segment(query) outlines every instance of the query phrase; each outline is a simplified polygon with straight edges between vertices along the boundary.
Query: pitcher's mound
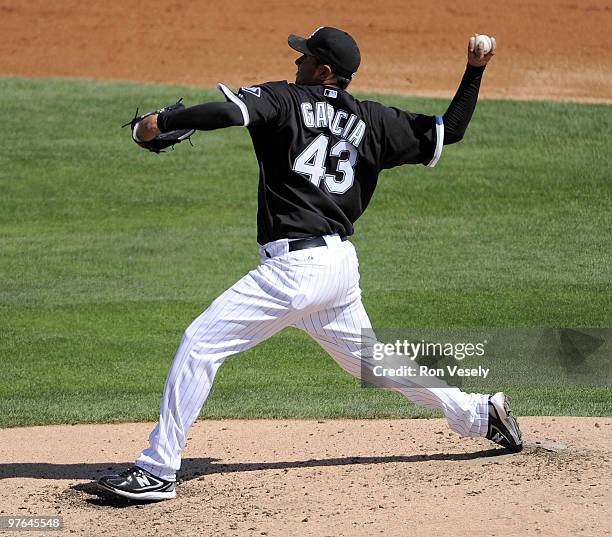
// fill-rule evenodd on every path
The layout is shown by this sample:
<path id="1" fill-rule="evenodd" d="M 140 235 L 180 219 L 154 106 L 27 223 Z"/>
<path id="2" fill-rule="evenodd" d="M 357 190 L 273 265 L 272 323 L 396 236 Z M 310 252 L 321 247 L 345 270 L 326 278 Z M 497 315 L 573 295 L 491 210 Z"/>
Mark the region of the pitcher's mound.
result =
<path id="1" fill-rule="evenodd" d="M 181 472 L 177 499 L 154 504 L 139 504 L 100 494 L 91 481 L 129 466 L 144 445 L 152 424 L 54 426 L 0 430 L 1 476 L 3 483 L 2 515 L 32 516 L 62 515 L 65 532 L 87 535 L 300 535 L 369 536 L 373 535 L 452 536 L 605 535 L 612 526 L 612 418 L 521 417 L 520 421 L 525 437 L 525 450 L 513 455 L 483 439 L 463 439 L 449 431 L 444 420 L 199 421 L 192 430 Z"/>

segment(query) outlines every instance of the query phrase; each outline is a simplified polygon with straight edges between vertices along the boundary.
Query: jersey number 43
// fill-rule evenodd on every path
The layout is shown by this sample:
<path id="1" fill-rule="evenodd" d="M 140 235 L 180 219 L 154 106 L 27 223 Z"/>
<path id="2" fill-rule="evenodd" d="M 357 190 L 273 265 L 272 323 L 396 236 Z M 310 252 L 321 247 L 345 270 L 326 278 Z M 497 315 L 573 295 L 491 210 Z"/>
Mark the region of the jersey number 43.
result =
<path id="1" fill-rule="evenodd" d="M 338 158 L 336 169 L 337 174 L 328 174 L 325 166 L 328 158 L 328 148 L 331 138 L 321 133 L 296 158 L 293 165 L 293 170 L 303 175 L 317 187 L 321 187 L 322 181 L 329 193 L 342 194 L 348 191 L 354 183 L 354 170 L 358 155 L 356 148 L 347 141 L 342 140 L 333 145 L 329 151 L 329 156 Z"/>

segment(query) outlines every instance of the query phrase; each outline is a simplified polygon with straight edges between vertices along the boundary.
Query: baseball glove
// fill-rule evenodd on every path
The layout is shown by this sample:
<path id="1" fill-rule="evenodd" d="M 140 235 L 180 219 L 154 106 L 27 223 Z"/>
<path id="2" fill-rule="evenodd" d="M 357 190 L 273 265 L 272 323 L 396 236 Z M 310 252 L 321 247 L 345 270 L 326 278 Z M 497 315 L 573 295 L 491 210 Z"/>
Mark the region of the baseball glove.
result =
<path id="1" fill-rule="evenodd" d="M 188 140 L 191 144 L 190 138 L 196 130 L 188 129 L 175 130 L 159 134 L 155 139 L 146 142 L 139 140 L 136 136 L 136 128 L 140 121 L 151 115 L 185 108 L 180 98 L 176 103 L 140 116 L 138 114 L 138 107 L 132 120 L 123 125 L 122 127 L 131 126 L 131 135 L 134 142 L 145 149 L 158 154 L 168 147 L 173 147 L 184 140 Z"/>

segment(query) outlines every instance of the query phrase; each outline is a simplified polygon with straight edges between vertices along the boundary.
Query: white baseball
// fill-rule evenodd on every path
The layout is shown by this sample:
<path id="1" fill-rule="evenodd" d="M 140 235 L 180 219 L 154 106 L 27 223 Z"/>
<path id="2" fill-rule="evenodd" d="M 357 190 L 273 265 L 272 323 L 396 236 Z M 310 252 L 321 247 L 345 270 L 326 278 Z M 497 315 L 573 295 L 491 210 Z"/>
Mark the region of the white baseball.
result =
<path id="1" fill-rule="evenodd" d="M 475 45 L 474 43 L 475 51 L 477 50 L 480 43 L 482 43 L 484 48 L 483 49 L 484 54 L 488 54 L 491 50 L 492 46 L 491 38 L 489 36 L 482 34 L 484 35 L 477 35 L 475 39 Z"/>

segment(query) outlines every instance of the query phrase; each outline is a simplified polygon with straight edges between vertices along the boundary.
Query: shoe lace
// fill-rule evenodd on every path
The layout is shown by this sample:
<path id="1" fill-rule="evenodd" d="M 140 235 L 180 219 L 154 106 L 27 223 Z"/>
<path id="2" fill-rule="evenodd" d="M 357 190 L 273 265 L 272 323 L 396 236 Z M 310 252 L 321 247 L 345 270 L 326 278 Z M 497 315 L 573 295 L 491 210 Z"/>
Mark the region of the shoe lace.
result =
<path id="1" fill-rule="evenodd" d="M 142 473 L 142 469 L 136 466 L 132 466 L 117 475 L 121 476 L 119 477 L 127 477 L 135 473 L 137 474 L 141 474 Z"/>

